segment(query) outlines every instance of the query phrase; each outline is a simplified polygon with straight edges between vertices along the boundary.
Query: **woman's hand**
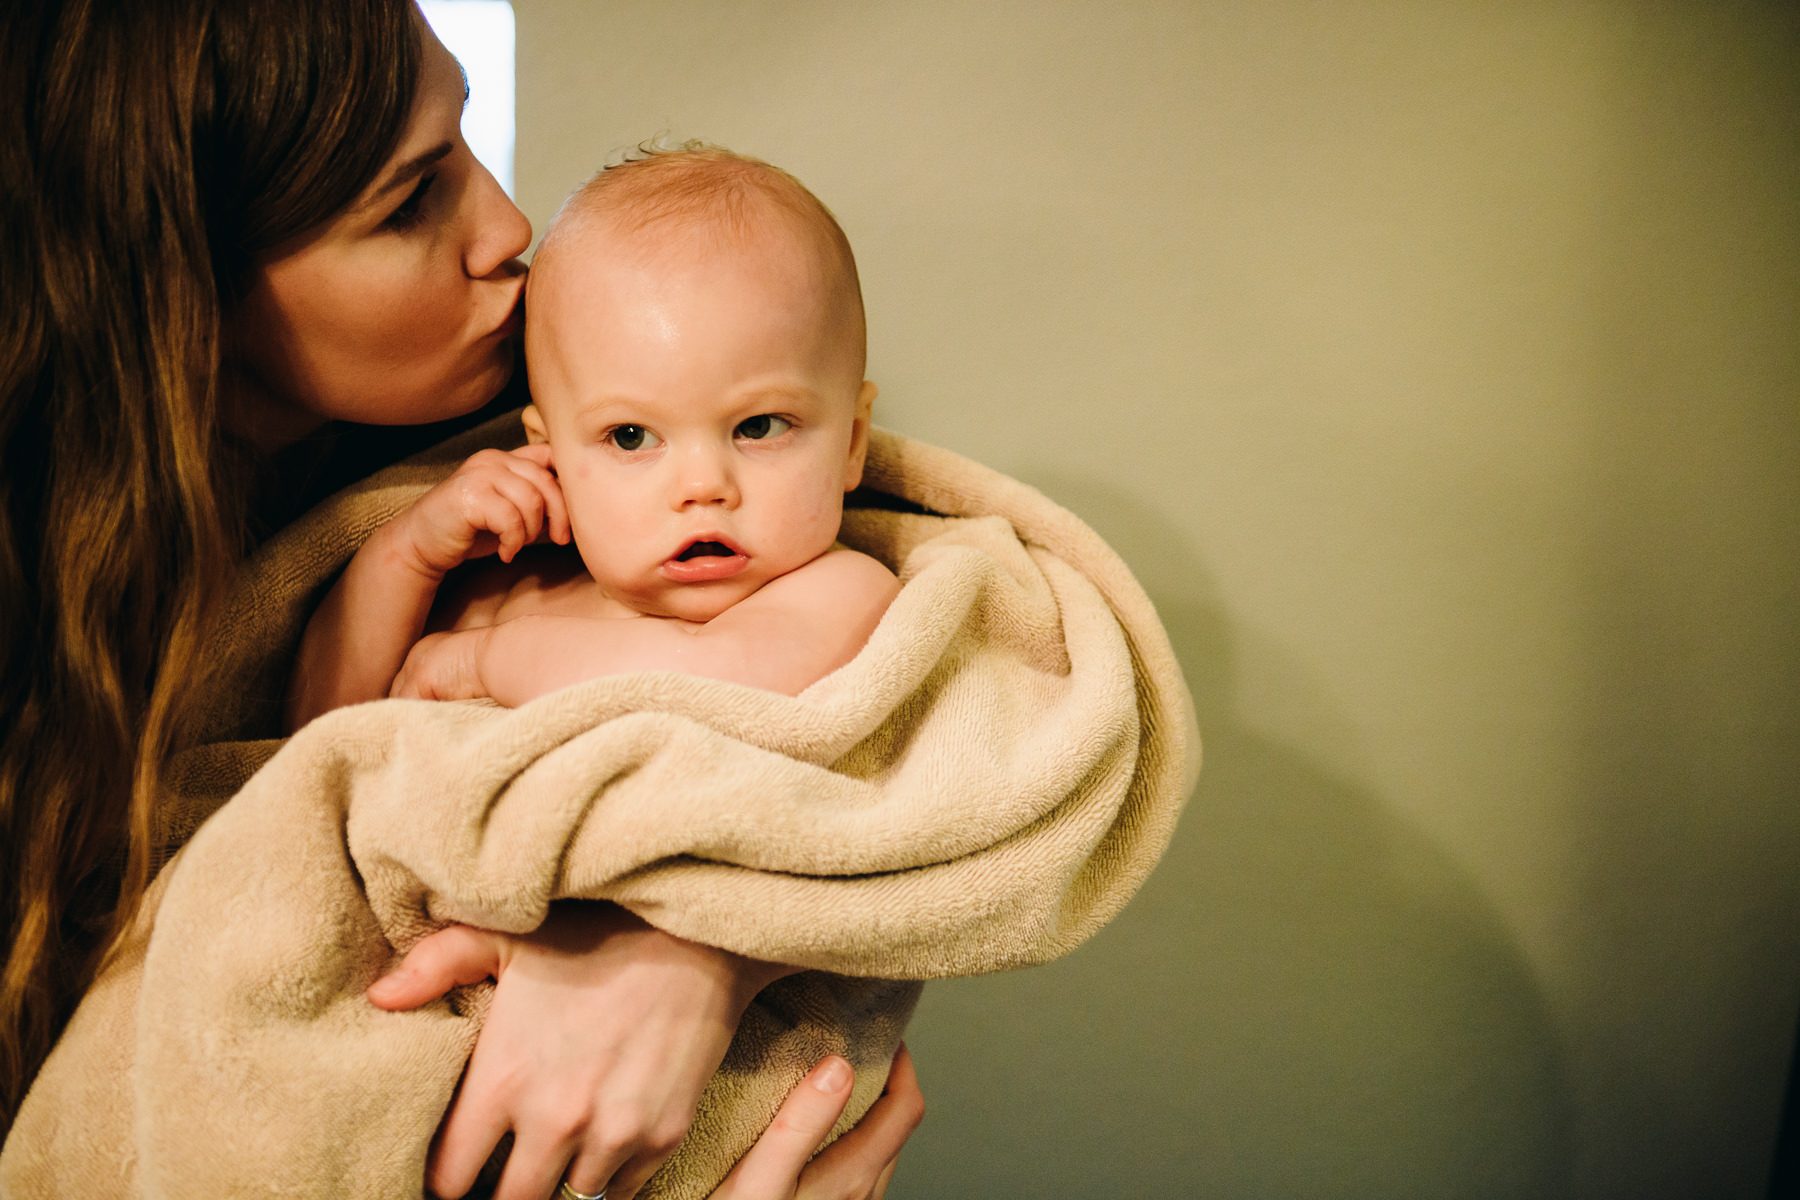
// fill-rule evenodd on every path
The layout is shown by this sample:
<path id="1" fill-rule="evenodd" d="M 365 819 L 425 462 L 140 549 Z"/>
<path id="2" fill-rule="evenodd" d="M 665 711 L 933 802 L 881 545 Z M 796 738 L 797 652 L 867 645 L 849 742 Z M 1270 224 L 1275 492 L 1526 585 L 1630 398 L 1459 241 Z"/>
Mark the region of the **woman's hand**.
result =
<path id="1" fill-rule="evenodd" d="M 881 1200 L 892 1177 L 900 1149 L 923 1117 L 924 1105 L 908 1051 L 902 1044 L 894 1058 L 883 1094 L 854 1128 L 813 1159 L 807 1161 L 831 1129 L 851 1095 L 853 1077 L 848 1063 L 836 1055 L 823 1060 L 792 1092 L 765 1133 L 712 1194 L 711 1200 Z"/>
<path id="2" fill-rule="evenodd" d="M 745 1008 L 761 988 L 791 970 L 674 938 L 611 903 L 559 902 L 538 932 L 519 938 L 453 925 L 416 944 L 398 969 L 369 988 L 370 1001 L 390 1011 L 416 1008 L 455 986 L 493 977 L 498 983 L 468 1068 L 428 1159 L 426 1182 L 440 1197 L 462 1197 L 504 1134 L 515 1136 L 494 1200 L 546 1200 L 564 1178 L 581 1193 L 606 1189 L 610 1200 L 629 1200 L 686 1135 L 703 1088 L 721 1061 Z"/>

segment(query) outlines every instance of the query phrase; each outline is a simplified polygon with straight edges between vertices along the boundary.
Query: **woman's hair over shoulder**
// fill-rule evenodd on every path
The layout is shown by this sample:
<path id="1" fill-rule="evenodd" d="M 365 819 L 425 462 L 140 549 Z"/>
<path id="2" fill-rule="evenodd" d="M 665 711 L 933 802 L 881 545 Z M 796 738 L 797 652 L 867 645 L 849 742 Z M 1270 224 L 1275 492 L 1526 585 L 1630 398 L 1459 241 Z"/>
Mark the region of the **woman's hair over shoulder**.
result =
<path id="1" fill-rule="evenodd" d="M 245 481 L 223 419 L 220 383 L 225 323 L 262 255 L 338 213 L 365 189 L 398 144 L 411 110 L 422 50 L 415 8 L 406 0 L 32 0 L 0 5 L 0 296 L 0 713 L 0 920 L 8 946 L 0 981 L 0 1136 L 71 1007 L 139 902 L 157 854 L 151 822 L 163 764 L 182 736 L 183 702 L 206 670 L 205 637 L 244 545 Z"/>

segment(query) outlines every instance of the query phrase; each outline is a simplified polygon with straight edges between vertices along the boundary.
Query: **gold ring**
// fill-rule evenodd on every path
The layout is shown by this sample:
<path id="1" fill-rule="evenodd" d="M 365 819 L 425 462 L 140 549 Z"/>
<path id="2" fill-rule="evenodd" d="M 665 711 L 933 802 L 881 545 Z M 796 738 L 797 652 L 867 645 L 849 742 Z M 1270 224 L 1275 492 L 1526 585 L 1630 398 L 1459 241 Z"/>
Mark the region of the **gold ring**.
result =
<path id="1" fill-rule="evenodd" d="M 606 1194 L 605 1186 L 595 1193 L 581 1193 L 571 1186 L 565 1178 L 559 1183 L 558 1194 L 558 1200 L 605 1200 Z"/>

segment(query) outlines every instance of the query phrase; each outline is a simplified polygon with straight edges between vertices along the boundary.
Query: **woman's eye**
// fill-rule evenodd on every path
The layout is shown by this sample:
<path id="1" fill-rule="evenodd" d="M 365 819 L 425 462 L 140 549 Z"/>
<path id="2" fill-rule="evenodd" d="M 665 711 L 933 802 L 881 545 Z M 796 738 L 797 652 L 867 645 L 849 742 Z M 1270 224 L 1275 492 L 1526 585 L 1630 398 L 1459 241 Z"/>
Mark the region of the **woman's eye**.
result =
<path id="1" fill-rule="evenodd" d="M 427 194 L 431 189 L 438 175 L 434 172 L 424 176 L 402 202 L 383 220 L 383 226 L 388 229 L 403 230 L 416 225 L 423 215 L 423 204 Z"/>
<path id="2" fill-rule="evenodd" d="M 614 427 L 605 435 L 617 448 L 629 452 L 650 449 L 660 444 L 660 439 L 653 433 L 642 426 L 627 424 Z"/>
<path id="3" fill-rule="evenodd" d="M 779 436 L 791 428 L 791 422 L 782 417 L 771 414 L 763 414 L 747 419 L 736 426 L 735 435 L 746 440 L 768 440 Z"/>

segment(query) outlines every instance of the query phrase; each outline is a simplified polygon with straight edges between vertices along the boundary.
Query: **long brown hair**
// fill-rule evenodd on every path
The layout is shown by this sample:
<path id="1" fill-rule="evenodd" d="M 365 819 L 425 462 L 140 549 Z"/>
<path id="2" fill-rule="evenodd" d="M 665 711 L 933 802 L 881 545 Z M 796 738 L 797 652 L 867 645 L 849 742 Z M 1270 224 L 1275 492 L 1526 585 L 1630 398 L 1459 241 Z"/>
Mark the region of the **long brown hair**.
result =
<path id="1" fill-rule="evenodd" d="M 183 735 L 183 698 L 204 673 L 206 631 L 245 544 L 245 487 L 230 463 L 219 392 L 222 324 L 263 252 L 323 222 L 358 196 L 400 142 L 416 85 L 422 47 L 409 0 L 33 0 L 0 6 L 0 113 L 0 190 L 0 756 L 0 923 L 8 939 L 0 985 L 0 1136 L 80 993 L 140 902 L 151 867 L 151 819 L 161 768 Z"/>

